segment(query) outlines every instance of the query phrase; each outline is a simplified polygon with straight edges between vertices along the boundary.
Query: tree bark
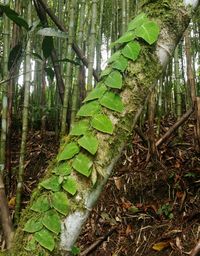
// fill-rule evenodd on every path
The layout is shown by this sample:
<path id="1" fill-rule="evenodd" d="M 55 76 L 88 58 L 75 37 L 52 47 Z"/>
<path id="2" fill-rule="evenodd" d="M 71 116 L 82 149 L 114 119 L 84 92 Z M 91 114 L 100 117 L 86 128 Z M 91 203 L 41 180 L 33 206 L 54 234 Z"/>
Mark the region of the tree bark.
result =
<path id="1" fill-rule="evenodd" d="M 199 1 L 186 0 L 168 1 L 168 7 L 166 11 L 166 0 L 149 1 L 143 7 L 143 11 L 153 19 L 157 21 L 160 26 L 161 30 L 159 38 L 156 44 L 148 46 L 142 42 L 143 45 L 140 56 L 137 61 L 133 62 L 129 61 L 124 77 L 122 90 L 120 94 L 125 108 L 123 112 L 119 114 L 115 112 L 104 109 L 104 111 L 110 119 L 114 127 L 114 131 L 112 135 L 107 134 L 100 132 L 96 133 L 99 143 L 99 148 L 93 160 L 93 167 L 92 180 L 97 179 L 94 187 L 89 179 L 75 173 L 73 176 L 78 183 L 79 189 L 75 197 L 71 197 L 69 200 L 70 205 L 72 206 L 69 214 L 63 221 L 61 235 L 61 241 L 57 241 L 57 247 L 53 252 L 49 252 L 39 247 L 37 252 L 26 252 L 24 248 L 27 241 L 31 237 L 27 233 L 23 232 L 24 224 L 33 214 L 30 209 L 32 202 L 43 192 L 41 187 L 33 194 L 30 205 L 24 212 L 18 229 L 15 236 L 13 249 L 10 255 L 15 256 L 38 255 L 43 252 L 44 255 L 69 255 L 69 252 L 77 239 L 82 227 L 87 219 L 92 208 L 96 202 L 112 172 L 114 166 L 119 158 L 124 147 L 133 129 L 133 124 L 137 118 L 138 112 L 144 104 L 151 90 L 164 70 L 170 58 L 173 54 L 175 47 L 182 36 L 189 23 L 193 10 L 198 7 Z M 51 176 L 51 171 L 54 166 L 52 163 L 47 172 L 47 177 Z M 66 139 L 70 142 L 70 136 Z"/>

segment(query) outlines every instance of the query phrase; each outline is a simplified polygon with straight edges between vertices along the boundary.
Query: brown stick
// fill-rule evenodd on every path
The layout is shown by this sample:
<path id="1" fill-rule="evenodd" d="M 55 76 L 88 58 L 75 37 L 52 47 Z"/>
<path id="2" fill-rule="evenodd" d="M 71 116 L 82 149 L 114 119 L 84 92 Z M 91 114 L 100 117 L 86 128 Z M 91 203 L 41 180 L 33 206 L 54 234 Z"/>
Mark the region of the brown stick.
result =
<path id="1" fill-rule="evenodd" d="M 173 132 L 179 128 L 189 117 L 193 112 L 194 110 L 193 106 L 192 108 L 191 108 L 176 122 L 164 135 L 164 136 L 157 141 L 156 144 L 157 148 L 159 146 L 169 138 Z"/>
<path id="2" fill-rule="evenodd" d="M 101 237 L 92 244 L 84 251 L 81 253 L 80 252 L 80 256 L 85 256 L 92 252 L 95 248 L 96 248 L 111 235 L 117 228 L 118 227 L 115 227 L 113 228 L 106 234 L 102 237 Z"/>
<path id="3" fill-rule="evenodd" d="M 4 234 L 6 245 L 8 250 L 9 249 L 11 248 L 11 243 L 13 236 L 12 222 L 11 219 L 9 211 L 7 199 L 5 193 L 5 189 L 3 181 L 2 174 L 0 174 L 0 203 L 1 221 Z"/>
<path id="4" fill-rule="evenodd" d="M 193 249 L 190 254 L 190 256 L 198 256 L 200 251 L 200 240 L 199 240 L 195 247 Z"/>
<path id="5" fill-rule="evenodd" d="M 61 31 L 66 32 L 67 32 L 67 30 L 63 24 L 61 23 L 57 17 L 52 11 L 46 3 L 42 0 L 37 0 L 41 5 L 52 20 Z M 73 43 L 72 46 L 73 49 L 82 62 L 87 68 L 89 63 L 86 57 L 82 51 L 76 43 Z M 93 69 L 93 75 L 96 81 L 99 81 L 99 77 L 96 71 L 96 70 Z"/>

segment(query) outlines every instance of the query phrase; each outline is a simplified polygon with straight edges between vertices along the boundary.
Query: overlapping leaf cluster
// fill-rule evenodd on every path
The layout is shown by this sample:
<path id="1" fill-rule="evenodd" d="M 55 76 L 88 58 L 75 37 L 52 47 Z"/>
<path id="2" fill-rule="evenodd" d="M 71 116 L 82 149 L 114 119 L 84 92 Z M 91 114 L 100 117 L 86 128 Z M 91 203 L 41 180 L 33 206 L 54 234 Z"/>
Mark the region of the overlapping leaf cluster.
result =
<path id="1" fill-rule="evenodd" d="M 141 48 L 138 38 L 141 38 L 149 44 L 153 44 L 157 40 L 159 32 L 159 26 L 154 22 L 149 20 L 144 13 L 142 13 L 129 23 L 127 32 L 114 43 L 114 45 L 119 45 L 119 50 L 111 56 L 108 62 L 108 67 L 101 73 L 101 80 L 98 84 L 95 89 L 90 92 L 84 101 L 83 105 L 77 113 L 79 119 L 72 128 L 70 134 L 71 138 L 70 143 L 65 144 L 57 157 L 57 164 L 52 171 L 52 175 L 47 179 L 39 183 L 45 192 L 32 204 L 31 210 L 37 213 L 37 217 L 32 218 L 25 224 L 24 231 L 31 233 L 32 238 L 28 243 L 26 249 L 32 251 L 36 248 L 36 241 L 43 247 L 52 252 L 55 247 L 55 236 L 61 232 L 61 219 L 69 213 L 69 207 L 67 194 L 73 197 L 77 192 L 79 187 L 74 177 L 74 173 L 76 172 L 88 178 L 90 177 L 93 171 L 93 157 L 98 152 L 99 142 L 95 135 L 97 131 L 113 135 L 114 127 L 110 119 L 105 113 L 105 108 L 119 113 L 124 112 L 124 106 L 119 94 L 123 84 L 123 73 L 126 69 L 128 65 L 128 61 L 134 61 L 138 58 Z"/>

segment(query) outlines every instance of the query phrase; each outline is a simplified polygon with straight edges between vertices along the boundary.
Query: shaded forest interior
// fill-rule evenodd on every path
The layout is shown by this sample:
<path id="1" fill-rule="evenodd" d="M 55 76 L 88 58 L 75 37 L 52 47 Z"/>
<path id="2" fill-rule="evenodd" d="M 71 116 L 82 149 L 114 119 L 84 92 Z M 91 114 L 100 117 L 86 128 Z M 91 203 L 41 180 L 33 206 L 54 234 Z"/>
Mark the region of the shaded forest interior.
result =
<path id="1" fill-rule="evenodd" d="M 67 140 L 67 136 L 76 120 L 76 115 L 84 99 L 96 85 L 110 56 L 118 50 L 118 46 L 112 43 L 125 33 L 129 22 L 143 6 L 137 1 L 126 0 L 122 1 L 97 0 L 45 1 L 41 0 L 25 1 L 19 0 L 13 1 L 5 0 L 10 7 L 6 8 L 4 4 L 0 4 L 0 59 L 0 101 L 1 141 L 0 170 L 3 177 L 8 206 L 14 225 L 18 224 L 21 209 L 25 208 L 29 201 L 32 193 L 45 173 L 48 166 L 57 155 L 60 143 Z M 170 60 L 165 72 L 153 89 L 142 109 L 139 118 L 119 161 L 115 166 L 113 174 L 105 188 L 98 203 L 92 212 L 76 244 L 79 256 L 125 256 L 140 255 L 167 256 L 184 255 L 199 256 L 199 247 L 191 254 L 192 249 L 200 243 L 200 91 L 200 10 L 198 10 Z M 0 224 L 0 247 L 3 252 L 7 242 Z M 0 190 L 4 185 L 0 184 Z"/>

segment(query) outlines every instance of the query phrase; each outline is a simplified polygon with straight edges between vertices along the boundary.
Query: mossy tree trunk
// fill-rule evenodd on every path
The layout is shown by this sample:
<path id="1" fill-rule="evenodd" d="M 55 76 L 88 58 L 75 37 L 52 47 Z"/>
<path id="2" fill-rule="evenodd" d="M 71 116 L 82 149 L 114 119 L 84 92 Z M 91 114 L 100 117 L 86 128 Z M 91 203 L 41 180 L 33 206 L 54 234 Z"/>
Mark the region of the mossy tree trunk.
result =
<path id="1" fill-rule="evenodd" d="M 57 242 L 54 250 L 50 252 L 37 245 L 35 250 L 29 251 L 24 250 L 28 240 L 32 239 L 32 235 L 23 231 L 24 223 L 32 217 L 37 216 L 36 212 L 30 210 L 31 206 L 39 196 L 44 195 L 44 189 L 41 185 L 33 194 L 30 204 L 22 215 L 21 221 L 17 230 L 14 241 L 14 246 L 12 252 L 10 252 L 12 256 L 39 255 L 68 255 L 78 236 L 92 208 L 96 202 L 113 169 L 113 167 L 118 159 L 131 133 L 135 123 L 139 115 L 138 112 L 144 104 L 149 94 L 164 70 L 175 49 L 177 44 L 188 25 L 192 14 L 192 10 L 198 6 L 199 1 L 185 0 L 184 2 L 180 0 L 174 1 L 158 0 L 148 2 L 143 5 L 143 10 L 149 17 L 157 22 L 161 29 L 160 35 L 157 43 L 150 46 L 145 44 L 143 40 L 139 41 L 142 48 L 138 59 L 135 62 L 129 61 L 123 76 L 123 82 L 120 94 L 124 107 L 123 111 L 120 114 L 103 107 L 103 113 L 107 115 L 111 121 L 114 129 L 112 134 L 108 134 L 98 131 L 94 132 L 100 145 L 96 154 L 92 159 L 93 163 L 93 170 L 91 175 L 91 179 L 78 174 L 78 172 L 73 172 L 73 179 L 75 179 L 77 184 L 77 192 L 75 196 L 68 198 L 69 202 L 70 210 L 67 216 L 62 220 L 61 241 L 58 236 L 54 236 Z M 55 167 L 59 158 L 63 158 L 61 150 L 57 158 L 48 169 L 46 179 L 52 176 L 52 171 Z M 74 136 L 65 138 L 69 144 L 74 142 Z"/>

